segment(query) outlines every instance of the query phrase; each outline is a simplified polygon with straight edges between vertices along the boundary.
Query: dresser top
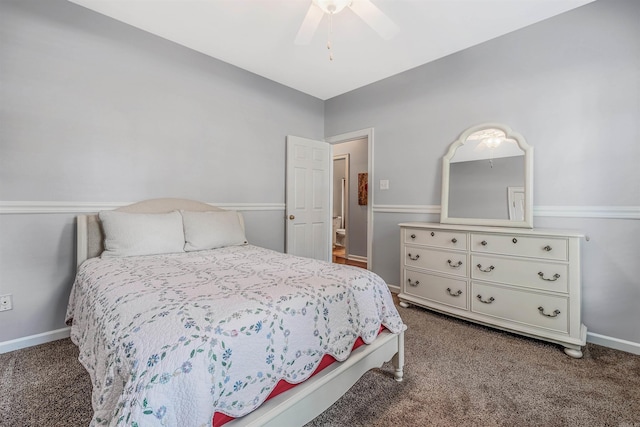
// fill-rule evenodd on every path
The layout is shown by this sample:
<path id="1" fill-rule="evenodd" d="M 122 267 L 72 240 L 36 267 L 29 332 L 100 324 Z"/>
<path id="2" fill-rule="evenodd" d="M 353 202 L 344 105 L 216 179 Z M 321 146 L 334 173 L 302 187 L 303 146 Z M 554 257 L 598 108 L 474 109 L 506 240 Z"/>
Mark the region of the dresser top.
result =
<path id="1" fill-rule="evenodd" d="M 515 234 L 520 235 L 556 236 L 559 237 L 571 237 L 584 238 L 585 234 L 577 230 L 553 229 L 532 228 L 534 229 L 509 227 L 494 227 L 467 225 L 443 224 L 439 223 L 417 222 L 405 222 L 398 225 L 401 227 L 424 228 L 434 229 L 479 232 L 486 232 L 511 235 Z"/>

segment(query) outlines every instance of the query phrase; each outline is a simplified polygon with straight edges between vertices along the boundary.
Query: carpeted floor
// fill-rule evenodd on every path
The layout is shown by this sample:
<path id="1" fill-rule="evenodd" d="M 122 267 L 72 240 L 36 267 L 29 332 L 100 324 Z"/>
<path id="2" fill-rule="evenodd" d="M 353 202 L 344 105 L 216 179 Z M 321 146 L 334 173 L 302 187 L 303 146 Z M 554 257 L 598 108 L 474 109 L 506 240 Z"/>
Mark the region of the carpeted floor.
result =
<path id="1" fill-rule="evenodd" d="M 402 384 L 394 381 L 390 364 L 369 372 L 339 401 L 308 425 L 308 427 L 333 426 L 542 426 L 603 426 L 640 427 L 640 356 L 614 350 L 591 344 L 586 345 L 583 359 L 573 359 L 565 355 L 560 347 L 494 330 L 413 307 L 399 310 L 407 326 L 405 380 Z M 0 355 L 0 425 L 10 427 L 87 426 L 91 417 L 89 377 L 77 360 L 77 348 L 67 339 L 31 348 Z"/>

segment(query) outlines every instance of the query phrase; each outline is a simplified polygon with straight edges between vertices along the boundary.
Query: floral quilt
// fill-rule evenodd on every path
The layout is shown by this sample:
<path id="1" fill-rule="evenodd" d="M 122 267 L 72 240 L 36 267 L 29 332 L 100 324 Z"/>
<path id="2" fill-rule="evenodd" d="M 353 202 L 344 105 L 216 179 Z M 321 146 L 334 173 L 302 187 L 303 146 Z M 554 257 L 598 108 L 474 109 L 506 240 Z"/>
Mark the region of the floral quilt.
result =
<path id="1" fill-rule="evenodd" d="M 326 353 L 340 360 L 347 359 L 358 336 L 368 343 L 373 342 L 382 324 L 393 333 L 399 333 L 403 325 L 386 284 L 380 277 L 367 270 L 287 255 L 255 246 L 247 245 L 189 253 L 115 258 L 92 258 L 83 263 L 78 271 L 67 310 L 67 323 L 72 325 L 71 338 L 80 350 L 80 360 L 90 374 L 93 386 L 92 402 L 94 413 L 91 425 L 128 426 L 211 426 L 214 411 L 238 418 L 258 408 L 281 378 L 293 384 L 301 382 L 310 376 Z"/>

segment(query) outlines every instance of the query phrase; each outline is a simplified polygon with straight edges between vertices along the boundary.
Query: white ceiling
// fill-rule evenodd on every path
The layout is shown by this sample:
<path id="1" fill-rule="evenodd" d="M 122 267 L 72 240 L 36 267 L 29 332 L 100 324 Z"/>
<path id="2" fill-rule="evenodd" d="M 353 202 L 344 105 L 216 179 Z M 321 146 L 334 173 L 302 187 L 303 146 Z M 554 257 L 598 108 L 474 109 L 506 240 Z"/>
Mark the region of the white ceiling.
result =
<path id="1" fill-rule="evenodd" d="M 311 43 L 305 46 L 294 45 L 294 40 L 312 0 L 68 0 L 93 10 L 323 100 L 336 96 L 540 21 L 588 3 L 594 0 L 373 0 L 371 1 L 400 27 L 400 32 L 391 40 L 385 41 L 348 8 L 333 17 L 333 61 L 329 61 L 327 48 L 328 16 L 324 17 Z"/>

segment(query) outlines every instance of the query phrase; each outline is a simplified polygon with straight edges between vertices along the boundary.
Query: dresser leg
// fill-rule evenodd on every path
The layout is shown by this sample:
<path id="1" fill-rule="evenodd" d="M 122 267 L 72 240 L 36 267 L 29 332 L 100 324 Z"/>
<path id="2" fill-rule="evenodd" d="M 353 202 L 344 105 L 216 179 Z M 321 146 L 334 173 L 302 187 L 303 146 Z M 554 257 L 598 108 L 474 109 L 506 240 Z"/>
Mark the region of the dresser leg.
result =
<path id="1" fill-rule="evenodd" d="M 410 304 L 404 301 L 400 301 L 399 304 L 400 306 L 404 308 L 408 308 L 410 305 Z"/>
<path id="2" fill-rule="evenodd" d="M 569 356 L 575 358 L 582 358 L 583 354 L 581 350 L 579 349 L 568 348 L 564 348 L 564 352 Z"/>

